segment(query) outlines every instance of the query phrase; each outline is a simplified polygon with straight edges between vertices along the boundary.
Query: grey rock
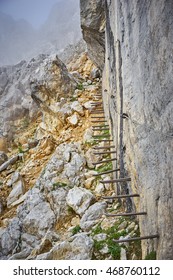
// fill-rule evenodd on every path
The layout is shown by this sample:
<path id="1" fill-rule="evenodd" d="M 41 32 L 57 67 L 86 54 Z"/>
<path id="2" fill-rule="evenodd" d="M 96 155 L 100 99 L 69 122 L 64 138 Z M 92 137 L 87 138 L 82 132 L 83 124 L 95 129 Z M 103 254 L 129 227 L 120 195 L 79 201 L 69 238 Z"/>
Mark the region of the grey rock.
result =
<path id="1" fill-rule="evenodd" d="M 78 114 L 82 116 L 84 115 L 84 113 L 83 106 L 78 102 L 80 101 L 74 101 L 73 103 L 72 101 L 71 108 L 74 112 L 80 113 Z"/>
<path id="2" fill-rule="evenodd" d="M 119 226 L 118 229 L 120 230 L 124 230 L 127 226 L 127 221 L 123 221 Z"/>
<path id="3" fill-rule="evenodd" d="M 88 235 L 84 233 L 81 233 L 76 235 L 69 241 L 71 242 L 65 241 L 58 244 L 49 252 L 45 254 L 39 255 L 41 256 L 38 255 L 36 259 L 43 260 L 89 260 L 92 258 L 93 246 L 93 241 Z"/>
<path id="4" fill-rule="evenodd" d="M 90 76 L 91 76 L 92 79 L 100 78 L 101 77 L 101 73 L 99 69 L 98 68 L 94 68 L 91 72 Z"/>
<path id="5" fill-rule="evenodd" d="M 123 248 L 121 248 L 121 252 L 120 259 L 123 260 L 127 260 L 126 250 Z"/>
<path id="6" fill-rule="evenodd" d="M 88 209 L 83 216 L 80 222 L 80 226 L 83 230 L 87 231 L 91 229 L 102 217 L 105 212 L 107 205 L 105 202 L 97 202 L 88 208 Z"/>
<path id="7" fill-rule="evenodd" d="M 83 136 L 83 140 L 84 144 L 86 142 L 92 142 L 93 140 L 93 132 L 92 128 L 88 128 L 88 130 L 87 128 Z"/>
<path id="8" fill-rule="evenodd" d="M 5 162 L 0 166 L 0 172 L 1 172 L 7 169 L 9 166 L 14 164 L 18 159 L 19 158 L 17 154 L 16 156 L 14 156 Z"/>
<path id="9" fill-rule="evenodd" d="M 18 200 L 20 196 L 24 194 L 25 188 L 22 180 L 20 180 L 14 184 L 13 187 L 13 188 L 9 195 L 7 199 L 7 207 L 10 207 L 12 203 L 13 203 L 17 200 Z"/>
<path id="10" fill-rule="evenodd" d="M 0 166 L 9 159 L 8 158 L 8 157 L 4 152 L 0 151 Z"/>
<path id="11" fill-rule="evenodd" d="M 105 189 L 104 184 L 100 183 L 96 186 L 95 191 L 95 193 L 98 195 L 102 195 L 104 193 Z"/>
<path id="12" fill-rule="evenodd" d="M 75 127 L 75 125 L 76 127 L 79 121 L 79 118 L 77 114 L 74 114 L 68 118 L 67 119 L 70 124 L 71 125 Z"/>
<path id="13" fill-rule="evenodd" d="M 44 202 L 41 202 L 33 208 L 25 218 L 23 221 L 23 230 L 28 233 L 32 235 L 35 235 L 44 236 L 44 235 L 48 229 L 52 228 L 53 224 L 55 221 L 55 215 L 51 209 L 48 203 Z"/>
<path id="14" fill-rule="evenodd" d="M 21 231 L 20 222 L 18 218 L 13 218 L 6 229 L 4 229 L 0 230 L 0 248 L 1 248 L 0 252 L 0 256 L 1 258 L 5 258 L 9 255 L 13 253 L 17 247 L 20 241 Z"/>
<path id="15" fill-rule="evenodd" d="M 74 211 L 81 216 L 82 216 L 92 203 L 93 202 L 95 198 L 93 194 L 89 191 L 83 188 L 79 187 L 74 187 L 73 189 L 68 192 L 67 198 L 66 200 L 68 205 L 73 208 Z"/>
<path id="16" fill-rule="evenodd" d="M 93 168 L 96 166 L 94 165 L 92 164 L 100 160 L 102 158 L 99 156 L 94 154 L 95 150 L 94 151 L 91 147 L 86 153 L 85 155 L 87 163 L 87 165 L 89 168 Z"/>
<path id="17" fill-rule="evenodd" d="M 102 241 L 107 239 L 107 234 L 101 233 L 99 234 L 97 234 L 93 236 L 93 239 L 97 241 Z"/>
<path id="18" fill-rule="evenodd" d="M 86 41 L 89 55 L 94 62 L 99 68 L 103 69 L 104 65 L 104 60 L 105 52 L 104 54 L 105 36 L 105 31 L 104 33 L 105 25 L 105 18 L 104 1 L 102 0 L 95 0 L 97 1 L 91 0 L 87 1 L 83 0 L 80 0 L 81 6 L 81 24 L 84 40 Z"/>

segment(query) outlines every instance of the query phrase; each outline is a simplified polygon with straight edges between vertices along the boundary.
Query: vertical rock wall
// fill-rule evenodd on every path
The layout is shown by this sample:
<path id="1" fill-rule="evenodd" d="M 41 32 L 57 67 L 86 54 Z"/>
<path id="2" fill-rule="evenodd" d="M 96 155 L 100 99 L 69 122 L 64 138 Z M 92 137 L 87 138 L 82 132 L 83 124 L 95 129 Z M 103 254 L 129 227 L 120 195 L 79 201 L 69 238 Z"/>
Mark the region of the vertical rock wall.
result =
<path id="1" fill-rule="evenodd" d="M 133 200 L 134 204 L 128 206 L 138 211 L 147 211 L 147 216 L 139 216 L 140 230 L 142 236 L 159 233 L 159 239 L 142 241 L 143 258 L 153 250 L 157 252 L 157 259 L 173 259 L 173 189 L 172 185 L 173 177 L 172 172 L 173 138 L 173 96 L 172 92 L 173 86 L 172 77 L 173 57 L 173 2 L 170 0 L 137 0 L 133 1 L 117 0 L 105 0 L 105 6 L 106 24 L 105 47 L 105 64 L 103 74 L 103 96 L 106 115 L 110 123 L 115 144 L 117 148 L 119 156 L 119 163 L 121 167 L 121 176 L 130 176 L 132 180 L 131 184 L 123 186 L 126 192 L 130 191 L 140 194 L 140 198 Z M 94 2 L 90 0 L 86 2 Z M 85 23 L 83 20 L 83 27 Z"/>

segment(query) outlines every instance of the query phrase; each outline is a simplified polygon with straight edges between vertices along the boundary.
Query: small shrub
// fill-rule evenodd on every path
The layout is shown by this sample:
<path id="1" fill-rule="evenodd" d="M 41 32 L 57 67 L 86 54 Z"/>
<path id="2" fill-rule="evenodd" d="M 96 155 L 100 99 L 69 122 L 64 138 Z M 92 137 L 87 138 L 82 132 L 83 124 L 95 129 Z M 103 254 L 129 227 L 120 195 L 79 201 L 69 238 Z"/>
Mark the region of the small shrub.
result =
<path id="1" fill-rule="evenodd" d="M 74 235 L 80 232 L 81 228 L 78 224 L 77 226 L 75 226 L 72 230 L 72 234 Z"/>
<path id="2" fill-rule="evenodd" d="M 151 251 L 145 258 L 145 260 L 156 260 L 156 251 Z"/>
<path id="3" fill-rule="evenodd" d="M 79 83 L 79 85 L 78 83 L 76 89 L 81 90 L 85 89 L 84 88 L 83 84 Z"/>

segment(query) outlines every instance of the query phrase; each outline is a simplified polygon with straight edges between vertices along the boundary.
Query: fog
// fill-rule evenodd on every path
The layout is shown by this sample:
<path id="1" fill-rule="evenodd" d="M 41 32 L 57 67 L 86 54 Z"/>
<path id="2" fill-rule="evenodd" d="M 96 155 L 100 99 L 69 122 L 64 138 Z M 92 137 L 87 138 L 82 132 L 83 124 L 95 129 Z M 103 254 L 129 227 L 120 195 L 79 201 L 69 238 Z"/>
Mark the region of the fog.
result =
<path id="1" fill-rule="evenodd" d="M 68 45 L 77 43 L 81 37 L 80 22 L 80 17 L 79 0 L 0 0 L 0 65 L 13 64 L 17 63 L 24 59 L 27 60 L 41 53 L 57 53 Z"/>
<path id="2" fill-rule="evenodd" d="M 52 7 L 55 3 L 62 1 L 60 0 L 0 0 L 0 11 L 12 16 L 16 20 L 20 19 L 24 19 L 26 20 L 34 26 L 32 27 L 38 28 L 43 24 L 48 17 Z M 68 5 L 68 0 L 63 0 L 64 5 Z"/>

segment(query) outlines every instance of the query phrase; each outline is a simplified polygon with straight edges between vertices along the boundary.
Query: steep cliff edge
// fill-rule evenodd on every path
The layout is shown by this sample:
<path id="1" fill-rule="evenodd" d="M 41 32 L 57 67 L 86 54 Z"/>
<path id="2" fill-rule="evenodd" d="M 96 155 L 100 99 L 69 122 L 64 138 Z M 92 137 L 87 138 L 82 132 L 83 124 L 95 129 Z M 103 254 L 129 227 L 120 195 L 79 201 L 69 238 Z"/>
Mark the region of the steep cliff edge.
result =
<path id="1" fill-rule="evenodd" d="M 95 62 L 99 57 L 98 51 L 98 41 L 95 45 L 95 34 L 85 30 L 92 30 L 94 21 L 97 29 L 101 28 L 100 15 L 105 13 L 106 19 L 105 52 L 105 65 L 103 73 L 103 96 L 105 113 L 109 121 L 113 136 L 119 155 L 119 162 L 121 169 L 121 176 L 129 175 L 132 183 L 124 186 L 126 192 L 140 193 L 140 197 L 134 200 L 130 208 L 138 211 L 146 211 L 148 215 L 139 217 L 141 237 L 158 233 L 159 238 L 142 242 L 143 259 L 150 251 L 156 251 L 158 259 L 173 259 L 173 241 L 171 237 L 173 233 L 173 200 L 172 185 L 173 177 L 172 173 L 173 129 L 172 125 L 173 121 L 172 74 L 172 56 L 173 24 L 172 17 L 173 5 L 172 1 L 148 1 L 142 1 L 106 0 L 103 12 L 103 0 L 97 1 L 98 12 L 95 8 L 95 1 L 91 0 L 87 1 L 81 1 L 81 19 L 84 36 Z M 103 37 L 99 42 L 103 46 Z M 90 21 L 85 19 L 91 17 Z"/>

